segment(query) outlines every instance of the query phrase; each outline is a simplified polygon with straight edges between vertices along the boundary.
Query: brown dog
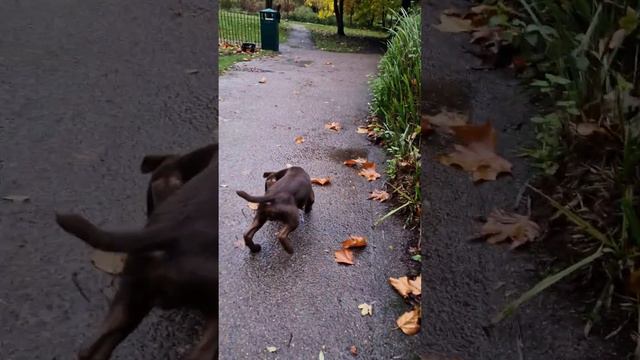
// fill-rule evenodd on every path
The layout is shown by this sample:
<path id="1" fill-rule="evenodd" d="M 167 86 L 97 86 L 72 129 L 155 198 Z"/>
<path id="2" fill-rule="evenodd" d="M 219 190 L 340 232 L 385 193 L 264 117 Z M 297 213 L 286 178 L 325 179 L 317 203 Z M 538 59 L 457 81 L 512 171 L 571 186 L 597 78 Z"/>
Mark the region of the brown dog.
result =
<path id="1" fill-rule="evenodd" d="M 149 185 L 151 189 L 150 215 L 144 229 L 127 231 L 109 231 L 98 228 L 83 217 L 73 214 L 56 214 L 57 223 L 67 232 L 81 239 L 91 246 L 104 251 L 121 252 L 128 254 L 120 280 L 120 286 L 113 300 L 99 336 L 84 350 L 79 353 L 79 359 L 109 359 L 115 347 L 133 331 L 154 306 L 166 309 L 186 307 L 202 310 L 207 320 L 206 329 L 200 342 L 191 353 L 189 359 L 198 360 L 212 360 L 217 358 L 217 330 L 218 278 L 217 270 L 218 248 L 218 145 L 213 144 L 183 156 L 173 156 L 170 161 L 156 168 Z M 174 192 L 165 191 L 160 195 L 153 194 L 153 182 L 167 183 Z M 163 165 L 169 176 L 178 176 L 181 181 L 180 187 L 158 174 Z"/>
<path id="2" fill-rule="evenodd" d="M 244 235 L 245 244 L 253 252 L 261 251 L 261 246 L 253 242 L 253 236 L 268 220 L 284 222 L 284 227 L 277 233 L 277 238 L 283 247 L 290 255 L 294 252 L 287 236 L 299 226 L 299 216 L 298 209 L 304 209 L 305 213 L 309 213 L 315 200 L 309 175 L 301 167 L 292 167 L 275 172 L 266 172 L 262 175 L 265 179 L 265 196 L 252 196 L 243 191 L 236 192 L 239 196 L 250 202 L 258 203 L 257 213 L 250 227 Z"/>

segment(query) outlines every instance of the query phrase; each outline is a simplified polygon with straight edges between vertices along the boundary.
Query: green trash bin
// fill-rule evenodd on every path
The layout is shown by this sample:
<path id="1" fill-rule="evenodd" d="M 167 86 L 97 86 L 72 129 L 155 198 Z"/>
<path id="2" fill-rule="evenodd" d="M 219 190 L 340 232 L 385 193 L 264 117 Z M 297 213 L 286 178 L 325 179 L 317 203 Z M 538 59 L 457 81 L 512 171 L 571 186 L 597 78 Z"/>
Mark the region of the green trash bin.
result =
<path id="1" fill-rule="evenodd" d="M 261 41 L 261 45 L 262 49 L 267 50 L 279 51 L 279 30 L 280 14 L 279 12 L 269 8 L 260 11 L 260 23 Z"/>

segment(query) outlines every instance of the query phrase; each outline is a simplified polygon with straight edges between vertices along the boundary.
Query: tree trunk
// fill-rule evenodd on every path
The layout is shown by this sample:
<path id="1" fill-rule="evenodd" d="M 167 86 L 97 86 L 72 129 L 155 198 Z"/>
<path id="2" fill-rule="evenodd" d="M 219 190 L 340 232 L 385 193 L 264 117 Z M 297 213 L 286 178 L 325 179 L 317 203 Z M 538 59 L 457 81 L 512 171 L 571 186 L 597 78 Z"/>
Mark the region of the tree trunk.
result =
<path id="1" fill-rule="evenodd" d="M 265 3 L 265 7 L 268 8 L 272 8 L 273 6 L 273 0 L 266 0 Z"/>
<path id="2" fill-rule="evenodd" d="M 408 12 L 411 5 L 411 0 L 402 0 L 402 8 L 406 11 Z"/>
<path id="3" fill-rule="evenodd" d="M 337 28 L 337 34 L 340 36 L 345 36 L 344 27 L 344 19 L 343 15 L 344 7 L 344 0 L 333 0 L 334 6 L 334 12 L 336 16 Z"/>

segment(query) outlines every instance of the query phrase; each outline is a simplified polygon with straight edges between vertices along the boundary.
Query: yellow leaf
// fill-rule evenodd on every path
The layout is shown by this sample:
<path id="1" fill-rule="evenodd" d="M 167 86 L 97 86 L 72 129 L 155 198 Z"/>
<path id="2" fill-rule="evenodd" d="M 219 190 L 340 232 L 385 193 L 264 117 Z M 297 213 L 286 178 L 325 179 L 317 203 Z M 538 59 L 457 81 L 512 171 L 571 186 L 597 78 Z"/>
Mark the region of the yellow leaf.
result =
<path id="1" fill-rule="evenodd" d="M 364 303 L 363 303 L 359 305 L 358 306 L 358 307 L 362 316 L 370 315 L 371 317 L 372 313 L 372 305 Z"/>

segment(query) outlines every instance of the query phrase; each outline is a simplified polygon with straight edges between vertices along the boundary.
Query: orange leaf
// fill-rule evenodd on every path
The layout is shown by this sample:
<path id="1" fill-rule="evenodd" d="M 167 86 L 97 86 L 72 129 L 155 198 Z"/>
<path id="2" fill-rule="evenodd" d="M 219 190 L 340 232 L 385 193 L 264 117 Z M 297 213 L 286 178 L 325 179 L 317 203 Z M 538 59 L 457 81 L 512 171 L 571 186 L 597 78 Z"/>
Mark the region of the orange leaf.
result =
<path id="1" fill-rule="evenodd" d="M 412 294 L 417 296 L 421 294 L 421 275 L 417 275 L 419 276 L 412 280 L 405 276 L 398 278 L 389 277 L 389 284 L 401 294 L 405 298 Z"/>
<path id="2" fill-rule="evenodd" d="M 355 167 L 360 166 L 366 163 L 367 163 L 367 159 L 362 158 L 358 158 L 356 159 L 350 159 L 343 162 L 344 165 L 351 167 Z"/>
<path id="3" fill-rule="evenodd" d="M 489 121 L 481 125 L 475 125 L 455 126 L 451 128 L 455 136 L 463 145 L 454 145 L 455 151 L 451 154 L 440 156 L 440 162 L 445 165 L 450 166 L 454 165 L 459 166 L 464 170 L 471 173 L 474 181 L 485 180 L 495 180 L 500 173 L 511 173 L 512 166 L 510 162 L 496 154 L 495 150 L 497 138 L 496 133 Z"/>
<path id="4" fill-rule="evenodd" d="M 390 198 L 390 194 L 385 191 L 381 190 L 375 190 L 371 192 L 369 197 L 368 198 L 368 199 L 373 200 L 380 201 L 378 202 L 383 202 L 389 199 Z"/>
<path id="5" fill-rule="evenodd" d="M 366 127 L 358 127 L 356 131 L 358 133 L 363 134 L 367 134 L 369 133 L 369 129 Z"/>
<path id="6" fill-rule="evenodd" d="M 311 178 L 311 182 L 314 184 L 320 185 L 322 186 L 330 184 L 331 182 L 329 177 L 325 178 Z"/>
<path id="7" fill-rule="evenodd" d="M 305 140 L 303 136 L 298 136 L 294 139 L 296 144 L 300 144 L 304 143 Z"/>
<path id="8" fill-rule="evenodd" d="M 358 173 L 359 175 L 364 177 L 369 181 L 373 181 L 381 177 L 381 175 L 380 174 L 376 172 L 376 168 L 375 163 L 367 162 L 365 162 L 362 166 L 362 170 Z"/>
<path id="9" fill-rule="evenodd" d="M 325 124 L 325 128 L 331 130 L 335 131 L 337 132 L 341 130 L 341 124 L 338 122 L 330 122 L 332 123 Z"/>
<path id="10" fill-rule="evenodd" d="M 347 249 L 355 247 L 365 247 L 367 244 L 367 239 L 366 237 L 350 235 L 349 238 L 342 242 L 342 247 L 343 249 Z"/>
<path id="11" fill-rule="evenodd" d="M 420 307 L 415 307 L 413 310 L 406 312 L 399 317 L 396 321 L 397 326 L 399 327 L 401 331 L 407 335 L 413 335 L 417 334 L 420 330 L 420 322 L 421 312 Z"/>
<path id="12" fill-rule="evenodd" d="M 334 252 L 335 260 L 338 263 L 352 265 L 354 264 L 353 260 L 354 260 L 352 251 L 348 249 L 342 249 Z"/>
<path id="13" fill-rule="evenodd" d="M 482 226 L 481 233 L 483 237 L 487 237 L 487 241 L 491 244 L 495 244 L 506 241 L 508 239 L 512 239 L 511 250 L 524 244 L 535 240 L 540 234 L 540 227 L 526 216 L 515 214 L 508 214 L 500 210 L 494 210 L 489 216 L 486 223 Z"/>

